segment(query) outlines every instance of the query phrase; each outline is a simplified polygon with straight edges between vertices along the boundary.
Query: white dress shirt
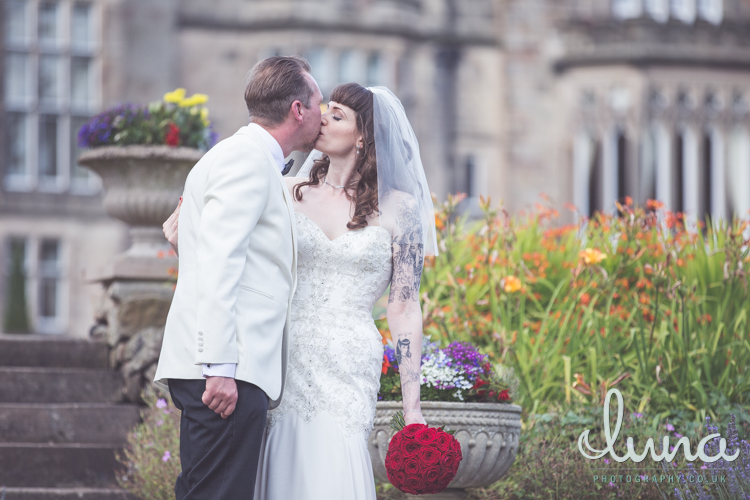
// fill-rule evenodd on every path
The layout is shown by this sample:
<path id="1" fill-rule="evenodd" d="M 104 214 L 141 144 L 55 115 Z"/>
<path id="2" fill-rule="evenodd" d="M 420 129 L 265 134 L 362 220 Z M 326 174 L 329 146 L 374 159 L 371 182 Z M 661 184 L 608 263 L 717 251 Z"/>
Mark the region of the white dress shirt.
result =
<path id="1" fill-rule="evenodd" d="M 252 123 L 248 126 L 258 131 L 266 146 L 271 152 L 275 160 L 280 171 L 283 171 L 285 167 L 283 151 L 276 139 L 265 129 L 256 123 Z M 202 374 L 203 378 L 216 376 L 230 378 L 235 378 L 236 368 L 236 363 L 224 363 L 222 364 L 203 364 Z"/>

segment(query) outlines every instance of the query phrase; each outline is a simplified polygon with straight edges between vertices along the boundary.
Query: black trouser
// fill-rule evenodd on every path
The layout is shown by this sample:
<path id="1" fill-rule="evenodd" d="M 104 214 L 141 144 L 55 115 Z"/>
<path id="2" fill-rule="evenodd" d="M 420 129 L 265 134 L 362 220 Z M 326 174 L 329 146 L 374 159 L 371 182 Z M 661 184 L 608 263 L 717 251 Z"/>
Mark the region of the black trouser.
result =
<path id="1" fill-rule="evenodd" d="M 252 498 L 269 401 L 267 395 L 257 386 L 237 380 L 238 398 L 235 410 L 226 420 L 202 403 L 202 398 L 206 385 L 205 380 L 191 380 L 169 379 L 169 389 L 175 406 L 182 411 L 180 433 L 180 456 L 182 471 L 175 484 L 176 500 L 247 500 Z"/>

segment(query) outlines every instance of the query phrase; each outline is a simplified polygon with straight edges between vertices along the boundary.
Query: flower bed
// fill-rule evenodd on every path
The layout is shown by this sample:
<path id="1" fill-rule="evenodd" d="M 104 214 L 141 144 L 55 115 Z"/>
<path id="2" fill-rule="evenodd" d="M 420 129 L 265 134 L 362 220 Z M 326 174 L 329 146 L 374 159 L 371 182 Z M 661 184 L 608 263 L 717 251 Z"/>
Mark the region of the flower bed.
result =
<path id="1" fill-rule="evenodd" d="M 574 225 L 559 226 L 557 210 L 540 205 L 535 212 L 512 217 L 483 201 L 484 219 L 471 225 L 455 216 L 460 197 L 452 197 L 436 211 L 440 257 L 427 259 L 421 288 L 426 334 L 443 346 L 456 341 L 470 341 L 493 362 L 511 366 L 522 383 L 513 400 L 530 413 L 542 413 L 550 404 L 601 404 L 608 388 L 615 386 L 622 391 L 629 409 L 642 412 L 649 408 L 654 418 L 701 423 L 707 414 L 725 423 L 730 412 L 742 421 L 750 421 L 745 408 L 750 400 L 750 324 L 750 294 L 744 268 L 749 261 L 746 220 L 715 224 L 711 227 L 690 229 L 679 214 L 668 213 L 658 202 L 649 202 L 646 207 L 620 206 L 617 215 L 598 215 L 590 221 L 582 217 Z M 386 323 L 378 324 L 388 338 Z"/>

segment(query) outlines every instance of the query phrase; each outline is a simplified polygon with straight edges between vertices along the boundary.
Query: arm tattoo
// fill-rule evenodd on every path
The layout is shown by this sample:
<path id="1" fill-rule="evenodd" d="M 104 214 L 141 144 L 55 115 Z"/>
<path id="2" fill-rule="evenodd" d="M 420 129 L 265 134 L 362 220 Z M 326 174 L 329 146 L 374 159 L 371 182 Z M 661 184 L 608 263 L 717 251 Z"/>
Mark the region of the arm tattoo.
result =
<path id="1" fill-rule="evenodd" d="M 406 371 L 401 374 L 401 382 L 402 386 L 410 384 L 415 383 L 419 384 L 421 379 L 420 373 L 412 371 Z"/>
<path id="2" fill-rule="evenodd" d="M 410 349 L 410 340 L 405 339 L 403 340 L 398 340 L 396 348 L 396 359 L 399 366 L 400 367 L 402 363 L 402 358 L 405 357 L 410 359 L 412 355 Z"/>
<path id="3" fill-rule="evenodd" d="M 416 204 L 404 202 L 399 206 L 399 227 L 402 233 L 394 239 L 393 244 L 394 248 L 392 257 L 393 267 L 393 275 L 389 300 L 390 304 L 397 300 L 404 302 L 411 300 L 418 301 L 424 254 L 424 245 L 422 239 L 423 230 L 420 215 Z"/>

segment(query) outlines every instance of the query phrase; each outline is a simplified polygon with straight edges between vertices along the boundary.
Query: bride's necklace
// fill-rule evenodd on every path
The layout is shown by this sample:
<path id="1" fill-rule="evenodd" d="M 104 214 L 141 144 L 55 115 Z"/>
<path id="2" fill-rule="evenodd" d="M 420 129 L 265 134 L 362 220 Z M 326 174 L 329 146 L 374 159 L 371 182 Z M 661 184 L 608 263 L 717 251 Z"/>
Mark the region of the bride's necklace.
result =
<path id="1" fill-rule="evenodd" d="M 326 177 L 324 177 L 324 183 L 335 188 L 342 189 L 343 189 L 346 187 L 345 185 L 339 186 L 331 184 L 327 182 Z"/>

